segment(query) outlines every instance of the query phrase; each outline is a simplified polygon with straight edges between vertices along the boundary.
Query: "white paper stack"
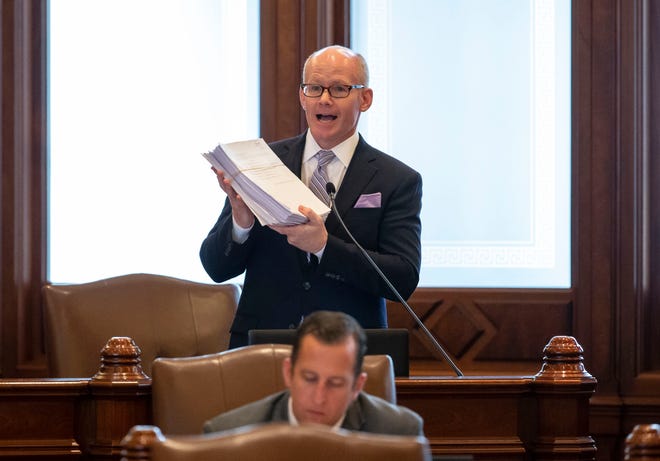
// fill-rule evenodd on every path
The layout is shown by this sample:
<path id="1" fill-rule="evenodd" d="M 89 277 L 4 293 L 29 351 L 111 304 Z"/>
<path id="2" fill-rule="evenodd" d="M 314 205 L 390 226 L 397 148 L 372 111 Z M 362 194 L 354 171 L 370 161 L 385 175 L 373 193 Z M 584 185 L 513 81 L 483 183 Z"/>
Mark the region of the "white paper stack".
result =
<path id="1" fill-rule="evenodd" d="M 224 172 L 226 177 L 230 178 L 234 188 L 262 225 L 293 225 L 305 223 L 308 219 L 298 212 L 298 206 L 303 205 L 312 209 L 325 220 L 330 210 L 303 182 L 284 165 L 263 139 L 259 139 L 223 144 L 219 144 L 213 151 L 202 154 L 215 168 Z"/>

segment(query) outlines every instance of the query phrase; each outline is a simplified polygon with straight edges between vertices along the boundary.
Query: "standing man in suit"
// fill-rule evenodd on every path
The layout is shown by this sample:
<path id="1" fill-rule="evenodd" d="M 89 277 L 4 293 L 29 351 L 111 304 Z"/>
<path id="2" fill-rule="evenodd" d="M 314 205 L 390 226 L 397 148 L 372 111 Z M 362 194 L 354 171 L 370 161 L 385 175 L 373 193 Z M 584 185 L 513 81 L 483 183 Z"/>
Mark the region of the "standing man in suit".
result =
<path id="1" fill-rule="evenodd" d="M 288 390 L 274 394 L 263 399 L 223 413 L 206 422 L 204 426 L 204 432 L 213 432 L 231 429 L 252 424 L 271 422 L 288 422 L 293 425 L 312 423 L 350 430 L 383 434 L 423 436 L 423 420 L 418 414 L 406 408 L 395 405 L 377 397 L 361 392 L 367 377 L 361 368 L 366 350 L 366 335 L 354 319 L 342 312 L 317 311 L 306 318 L 298 329 L 290 357 L 284 360 L 282 370 L 284 381 Z"/>
<path id="2" fill-rule="evenodd" d="M 309 128 L 304 134 L 269 145 L 286 166 L 325 201 L 325 183 L 332 182 L 337 189 L 336 207 L 348 228 L 404 298 L 408 298 L 417 286 L 421 261 L 420 222 L 422 179 L 418 173 L 400 161 L 368 145 L 357 131 L 358 117 L 372 105 L 373 90 L 368 87 L 368 67 L 362 56 L 345 47 L 332 46 L 313 52 L 304 65 L 299 97 Z M 303 203 L 298 209 L 309 221 L 293 226 L 261 226 L 221 170 L 216 172 L 218 182 L 228 197 L 219 218 L 202 244 L 200 254 L 203 267 L 214 281 L 222 282 L 245 272 L 244 284 L 236 315 L 231 328 L 230 348 L 247 345 L 247 332 L 252 329 L 296 328 L 305 316 L 319 309 L 342 311 L 351 315 L 365 328 L 387 327 L 385 298 L 397 299 L 345 233 L 332 212 L 325 221 Z"/>

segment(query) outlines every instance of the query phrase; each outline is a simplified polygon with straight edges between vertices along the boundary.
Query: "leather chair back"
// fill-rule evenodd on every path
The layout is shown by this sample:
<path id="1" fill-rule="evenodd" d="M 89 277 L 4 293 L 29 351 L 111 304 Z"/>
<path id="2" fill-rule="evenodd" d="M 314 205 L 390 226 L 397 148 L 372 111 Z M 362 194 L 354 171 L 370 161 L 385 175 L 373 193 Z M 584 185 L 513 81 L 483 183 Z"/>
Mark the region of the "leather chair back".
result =
<path id="1" fill-rule="evenodd" d="M 131 337 L 141 349 L 142 369 L 151 376 L 151 364 L 155 358 L 202 355 L 227 350 L 230 324 L 233 320 L 240 294 L 240 286 L 232 284 L 219 285 L 198 283 L 165 276 L 148 274 L 131 274 L 83 284 L 49 284 L 44 287 L 46 344 L 50 377 L 91 377 L 99 370 L 100 352 L 111 337 L 124 336 Z"/>
<path id="2" fill-rule="evenodd" d="M 130 459 L 158 461 L 215 461 L 223 459 L 235 461 L 252 461 L 256 460 L 287 461 L 309 460 L 320 461 L 379 461 L 386 460 L 409 461 L 431 461 L 429 442 L 424 436 L 397 436 L 374 434 L 331 429 L 321 425 L 303 425 L 295 428 L 285 423 L 271 423 L 244 427 L 234 430 L 205 435 L 164 437 L 158 430 L 156 436 L 143 437 L 147 434 L 134 434 L 136 430 L 145 432 L 150 426 L 139 426 L 131 430 L 122 443 L 125 448 L 139 448 L 145 440 L 149 441 L 149 448 L 142 451 L 126 449 L 121 452 L 125 455 L 132 451 Z"/>
<path id="3" fill-rule="evenodd" d="M 265 397 L 271 394 L 285 389 L 282 373 L 282 361 L 291 354 L 291 345 L 264 344 L 243 347 L 201 357 L 175 358 L 158 358 L 153 365 L 152 401 L 154 422 L 165 434 L 198 434 L 202 432 L 204 422 L 216 415 Z M 392 359 L 385 355 L 366 355 L 362 369 L 369 375 L 363 390 L 396 404 L 396 393 Z"/>

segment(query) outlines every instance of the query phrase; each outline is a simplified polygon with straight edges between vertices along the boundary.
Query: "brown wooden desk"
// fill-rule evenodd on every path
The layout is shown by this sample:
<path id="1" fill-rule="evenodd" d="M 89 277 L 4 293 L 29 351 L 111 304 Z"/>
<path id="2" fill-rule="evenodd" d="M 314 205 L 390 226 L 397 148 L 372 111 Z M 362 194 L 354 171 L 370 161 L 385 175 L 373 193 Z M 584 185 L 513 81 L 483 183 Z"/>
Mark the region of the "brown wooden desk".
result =
<path id="1" fill-rule="evenodd" d="M 558 337 L 546 346 L 543 366 L 536 376 L 510 376 L 422 377 L 396 378 L 398 403 L 416 411 L 425 419 L 425 431 L 434 454 L 471 454 L 478 460 L 595 460 L 595 444 L 588 432 L 588 403 L 597 382 L 582 366 L 582 350 L 572 337 Z M 92 379 L 42 379 L 0 380 L 0 458 L 23 459 L 119 459 L 122 439 L 133 425 L 151 424 L 151 380 L 140 371 L 138 356 L 120 359 L 111 354 L 103 357 L 100 371 Z"/>

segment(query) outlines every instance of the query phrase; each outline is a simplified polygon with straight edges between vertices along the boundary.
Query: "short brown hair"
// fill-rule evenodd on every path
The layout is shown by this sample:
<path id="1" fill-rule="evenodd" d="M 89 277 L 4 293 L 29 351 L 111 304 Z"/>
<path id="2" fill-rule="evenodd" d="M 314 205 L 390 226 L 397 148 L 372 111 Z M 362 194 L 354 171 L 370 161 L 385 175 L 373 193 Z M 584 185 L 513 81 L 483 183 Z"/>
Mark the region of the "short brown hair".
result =
<path id="1" fill-rule="evenodd" d="M 306 335 L 311 335 L 324 344 L 331 345 L 340 343 L 349 337 L 353 337 L 356 345 L 355 372 L 356 377 L 361 373 L 364 356 L 367 348 L 365 332 L 355 319 L 349 315 L 342 312 L 334 311 L 317 311 L 304 318 L 297 330 L 294 339 L 291 358 L 292 365 L 295 365 L 302 340 Z"/>

